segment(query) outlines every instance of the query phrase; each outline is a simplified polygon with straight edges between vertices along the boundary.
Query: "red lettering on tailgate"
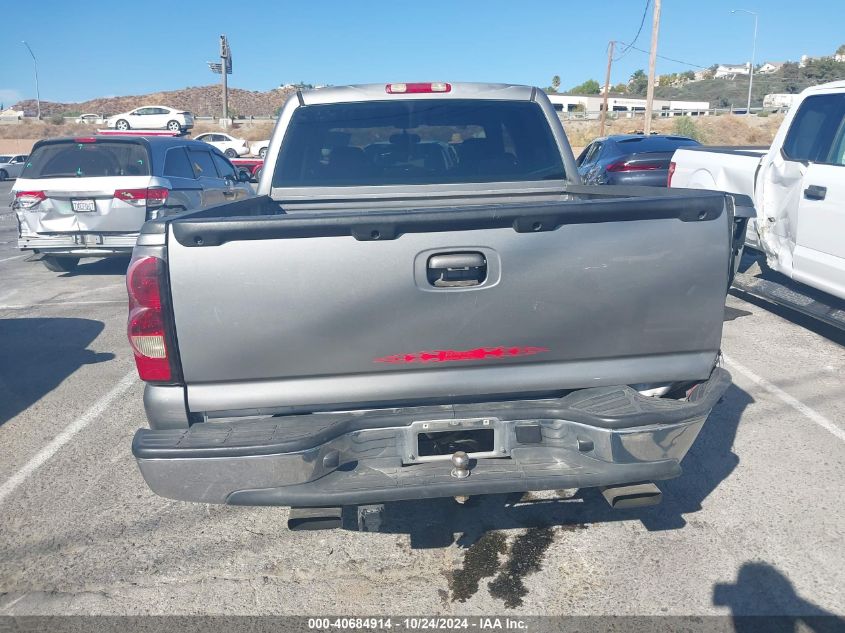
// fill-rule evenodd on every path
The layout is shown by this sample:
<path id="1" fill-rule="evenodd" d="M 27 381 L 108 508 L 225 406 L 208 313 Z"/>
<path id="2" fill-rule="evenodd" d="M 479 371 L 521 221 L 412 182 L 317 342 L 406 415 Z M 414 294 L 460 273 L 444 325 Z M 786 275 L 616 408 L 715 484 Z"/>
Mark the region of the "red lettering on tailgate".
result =
<path id="1" fill-rule="evenodd" d="M 445 350 L 425 351 L 414 353 L 393 355 L 374 359 L 374 362 L 396 364 L 447 362 L 493 359 L 508 358 L 533 355 L 550 351 L 546 347 L 505 347 L 486 347 L 467 350 Z"/>

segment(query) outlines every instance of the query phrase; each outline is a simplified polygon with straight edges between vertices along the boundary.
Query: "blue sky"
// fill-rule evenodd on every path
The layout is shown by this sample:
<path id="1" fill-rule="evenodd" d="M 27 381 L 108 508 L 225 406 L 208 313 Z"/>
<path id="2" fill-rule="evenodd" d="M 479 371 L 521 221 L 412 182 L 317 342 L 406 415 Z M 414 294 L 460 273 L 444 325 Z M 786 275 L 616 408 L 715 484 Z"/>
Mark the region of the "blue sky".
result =
<path id="1" fill-rule="evenodd" d="M 234 71 L 229 85 L 258 91 L 301 80 L 318 84 L 429 80 L 486 81 L 548 85 L 554 73 L 560 75 L 565 89 L 592 77 L 603 82 L 608 40 L 631 41 L 639 25 L 646 0 L 569 1 L 513 0 L 397 0 L 240 2 L 209 0 L 200 3 L 147 0 L 116 2 L 45 0 L 34 10 L 31 3 L 12 1 L 2 11 L 4 26 L 0 32 L 0 101 L 7 106 L 19 98 L 35 97 L 32 61 L 20 40 L 27 39 L 38 57 L 41 98 L 52 101 L 78 101 L 102 96 L 136 94 L 208 84 L 217 81 L 205 64 L 216 57 L 219 33 L 227 33 L 233 50 Z M 831 53 L 845 41 L 845 0 L 738 0 L 663 0 L 659 53 L 704 67 L 717 62 L 741 63 L 750 59 L 753 17 L 729 14 L 732 7 L 760 11 L 757 62 Z M 626 80 L 635 69 L 647 67 L 647 55 L 632 50 L 614 65 L 613 83 Z M 659 59 L 657 73 L 678 72 L 691 67 Z M 637 45 L 647 50 L 650 39 L 651 9 Z"/>

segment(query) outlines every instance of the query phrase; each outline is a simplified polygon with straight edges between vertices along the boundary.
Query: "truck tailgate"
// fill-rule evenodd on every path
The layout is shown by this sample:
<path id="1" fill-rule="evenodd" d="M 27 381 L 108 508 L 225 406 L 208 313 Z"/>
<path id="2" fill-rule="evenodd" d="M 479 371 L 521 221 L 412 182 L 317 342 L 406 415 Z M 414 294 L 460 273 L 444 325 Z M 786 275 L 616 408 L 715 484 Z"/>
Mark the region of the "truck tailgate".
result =
<path id="1" fill-rule="evenodd" d="M 707 379 L 720 348 L 724 300 L 729 272 L 732 213 L 723 194 L 674 190 L 651 196 L 564 200 L 552 203 L 345 213 L 301 213 L 261 217 L 208 218 L 201 215 L 174 220 L 168 227 L 168 265 L 179 353 L 190 409 L 195 412 L 281 412 L 473 400 L 553 393 L 575 388 L 650 382 Z"/>

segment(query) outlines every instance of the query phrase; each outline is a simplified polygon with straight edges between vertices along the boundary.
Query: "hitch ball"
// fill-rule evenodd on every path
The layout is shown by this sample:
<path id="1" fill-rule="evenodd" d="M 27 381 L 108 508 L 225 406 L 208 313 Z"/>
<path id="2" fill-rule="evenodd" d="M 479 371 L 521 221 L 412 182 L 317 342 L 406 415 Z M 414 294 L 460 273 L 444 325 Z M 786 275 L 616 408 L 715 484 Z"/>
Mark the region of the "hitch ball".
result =
<path id="1" fill-rule="evenodd" d="M 451 476 L 459 479 L 463 479 L 469 476 L 470 472 L 469 468 L 470 460 L 466 452 L 462 451 L 456 451 L 451 457 L 451 461 L 454 467 L 451 472 Z"/>

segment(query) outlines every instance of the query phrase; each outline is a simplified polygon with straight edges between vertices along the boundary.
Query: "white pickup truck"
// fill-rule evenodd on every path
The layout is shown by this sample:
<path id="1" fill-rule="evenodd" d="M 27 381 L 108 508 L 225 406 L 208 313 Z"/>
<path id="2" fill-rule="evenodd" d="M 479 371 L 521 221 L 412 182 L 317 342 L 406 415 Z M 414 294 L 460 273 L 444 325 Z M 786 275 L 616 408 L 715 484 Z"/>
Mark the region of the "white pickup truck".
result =
<path id="1" fill-rule="evenodd" d="M 753 199 L 758 214 L 748 227 L 746 245 L 763 253 L 769 268 L 797 281 L 841 299 L 845 299 L 845 81 L 838 81 L 806 89 L 793 103 L 770 148 L 689 147 L 677 150 L 670 166 L 669 186 L 674 187 L 708 189 L 747 195 Z"/>

